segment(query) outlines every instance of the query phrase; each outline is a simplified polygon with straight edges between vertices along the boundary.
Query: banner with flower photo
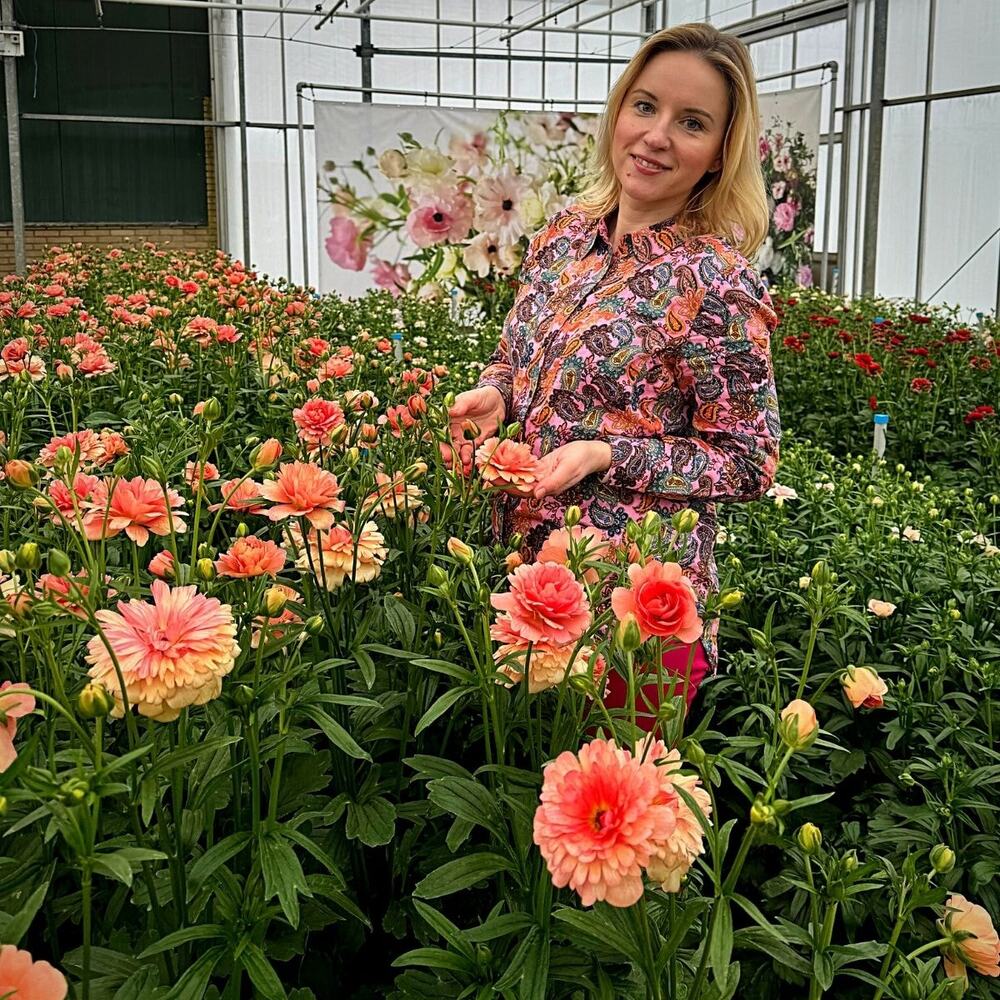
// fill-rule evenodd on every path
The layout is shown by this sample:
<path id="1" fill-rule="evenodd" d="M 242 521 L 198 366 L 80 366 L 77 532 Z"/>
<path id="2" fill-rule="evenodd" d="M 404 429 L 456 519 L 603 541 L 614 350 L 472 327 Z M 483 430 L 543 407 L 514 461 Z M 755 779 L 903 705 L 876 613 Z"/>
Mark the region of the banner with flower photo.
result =
<path id="1" fill-rule="evenodd" d="M 396 293 L 406 289 L 431 297 L 455 292 L 491 309 L 504 306 L 529 237 L 579 190 L 597 116 L 557 113 L 316 102 L 315 110 L 320 260 L 318 288 L 356 297 L 375 285 Z"/>

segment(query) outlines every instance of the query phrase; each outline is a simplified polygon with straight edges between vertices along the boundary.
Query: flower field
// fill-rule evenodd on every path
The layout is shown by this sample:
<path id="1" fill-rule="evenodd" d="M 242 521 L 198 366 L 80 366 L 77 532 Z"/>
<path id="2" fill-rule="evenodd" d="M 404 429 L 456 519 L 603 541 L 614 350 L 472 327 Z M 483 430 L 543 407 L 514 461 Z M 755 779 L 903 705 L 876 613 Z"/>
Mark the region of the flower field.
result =
<path id="1" fill-rule="evenodd" d="M 488 534 L 491 497 L 531 483 L 531 463 L 517 454 L 516 427 L 482 445 L 466 469 L 444 461 L 449 396 L 473 383 L 496 341 L 496 324 L 463 325 L 440 303 L 382 291 L 350 303 L 263 281 L 227 257 L 175 257 L 149 246 L 108 252 L 55 251 L 25 279 L 5 278 L 0 293 L 0 429 L 3 433 L 0 658 L 0 995 L 19 999 L 380 998 L 930 998 L 998 996 L 1000 892 L 997 596 L 1000 591 L 1000 364 L 993 327 L 968 328 L 911 304 L 840 300 L 802 289 L 775 297 L 783 319 L 772 344 L 786 436 L 776 482 L 760 501 L 720 511 L 720 595 L 700 606 L 683 574 L 685 549 L 698 509 L 632 525 L 627 546 L 613 548 L 575 523 L 574 510 L 532 564 Z M 691 642 L 718 617 L 723 665 L 684 715 L 683 691 L 660 707 L 651 736 L 601 697 L 613 675 L 629 686 L 679 641 Z M 889 414 L 885 459 L 871 454 L 873 410 Z"/>

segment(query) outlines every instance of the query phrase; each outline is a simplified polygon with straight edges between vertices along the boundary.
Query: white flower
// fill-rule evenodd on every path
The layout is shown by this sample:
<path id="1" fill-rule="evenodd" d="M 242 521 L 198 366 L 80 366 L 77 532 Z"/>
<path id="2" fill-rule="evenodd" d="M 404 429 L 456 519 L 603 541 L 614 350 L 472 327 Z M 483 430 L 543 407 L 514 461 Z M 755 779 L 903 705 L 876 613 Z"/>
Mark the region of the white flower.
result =
<path id="1" fill-rule="evenodd" d="M 504 243 L 514 243 L 528 232 L 520 211 L 521 201 L 531 193 L 531 182 L 527 177 L 517 174 L 510 163 L 505 163 L 496 174 L 482 178 L 476 187 L 474 195 L 475 207 L 474 225 L 478 230 L 492 232 Z"/>
<path id="2" fill-rule="evenodd" d="M 830 481 L 822 481 L 814 483 L 814 488 L 828 492 L 835 492 L 835 484 Z"/>
<path id="3" fill-rule="evenodd" d="M 512 273 L 520 263 L 520 248 L 517 244 L 503 245 L 498 238 L 489 233 L 480 233 L 464 248 L 462 256 L 465 267 L 484 278 L 494 269 L 503 274 Z"/>
<path id="4" fill-rule="evenodd" d="M 716 544 L 726 544 L 729 540 L 729 532 L 723 527 L 718 530 L 716 537 Z"/>
<path id="5" fill-rule="evenodd" d="M 795 489 L 775 483 L 766 493 L 767 496 L 773 499 L 776 506 L 782 506 L 785 500 L 789 499 L 794 500 L 798 499 L 798 495 Z"/>
<path id="6" fill-rule="evenodd" d="M 912 542 L 916 542 L 920 541 L 921 535 L 920 531 L 910 526 L 903 528 L 902 537 L 908 541 Z"/>
<path id="7" fill-rule="evenodd" d="M 453 192 L 458 179 L 454 172 L 452 160 L 435 149 L 419 148 L 406 153 L 406 164 L 408 171 L 409 188 L 418 194 L 428 194 L 438 190 Z"/>
<path id="8" fill-rule="evenodd" d="M 792 160 L 789 149 L 786 147 L 774 154 L 773 161 L 774 169 L 782 174 L 786 172 L 792 167 Z"/>
<path id="9" fill-rule="evenodd" d="M 886 618 L 892 615 L 897 609 L 897 605 L 873 598 L 868 601 L 867 607 L 869 611 L 879 618 Z"/>
<path id="10" fill-rule="evenodd" d="M 773 243 L 772 239 L 769 235 L 758 250 L 755 263 L 758 270 L 763 271 L 768 270 L 774 257 Z"/>
<path id="11" fill-rule="evenodd" d="M 875 507 L 881 507 L 884 505 L 884 501 L 881 497 L 876 495 L 871 497 L 869 501 L 870 504 Z"/>
<path id="12" fill-rule="evenodd" d="M 397 179 L 406 175 L 407 171 L 407 160 L 404 154 L 396 149 L 388 149 L 383 152 L 379 158 L 378 162 L 378 166 L 383 175 L 389 179 Z"/>
<path id="13" fill-rule="evenodd" d="M 810 576 L 803 576 L 799 578 L 798 584 L 800 589 L 804 590 L 808 589 L 812 581 Z"/>
<path id="14" fill-rule="evenodd" d="M 420 300 L 425 301 L 435 301 L 444 298 L 444 290 L 440 284 L 436 282 L 430 282 L 421 286 L 418 290 L 417 295 Z"/>

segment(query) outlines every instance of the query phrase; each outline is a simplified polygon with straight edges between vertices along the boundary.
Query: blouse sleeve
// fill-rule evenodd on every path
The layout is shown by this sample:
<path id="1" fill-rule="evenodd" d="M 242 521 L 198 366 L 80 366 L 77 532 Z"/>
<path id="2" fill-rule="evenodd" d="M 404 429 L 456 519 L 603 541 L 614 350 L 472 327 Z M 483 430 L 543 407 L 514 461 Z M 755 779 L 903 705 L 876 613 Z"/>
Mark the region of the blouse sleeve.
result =
<path id="1" fill-rule="evenodd" d="M 687 332 L 678 360 L 681 385 L 691 402 L 691 434 L 656 437 L 606 436 L 612 450 L 611 464 L 602 479 L 615 488 L 676 498 L 735 502 L 756 499 L 772 485 L 777 464 L 780 429 L 769 341 L 777 322 L 768 293 L 753 270 L 747 266 L 734 275 L 713 282 Z"/>

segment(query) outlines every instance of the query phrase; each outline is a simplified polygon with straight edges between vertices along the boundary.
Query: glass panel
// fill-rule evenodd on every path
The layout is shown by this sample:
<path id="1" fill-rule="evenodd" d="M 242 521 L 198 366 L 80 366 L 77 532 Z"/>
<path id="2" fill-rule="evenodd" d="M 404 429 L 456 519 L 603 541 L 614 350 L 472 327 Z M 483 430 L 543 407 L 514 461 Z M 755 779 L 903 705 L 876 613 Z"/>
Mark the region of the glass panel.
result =
<path id="1" fill-rule="evenodd" d="M 757 78 L 764 77 L 792 69 L 793 42 L 792 35 L 788 34 L 750 45 L 750 51 Z M 763 92 L 787 89 L 789 77 L 759 83 L 758 89 Z"/>
<path id="2" fill-rule="evenodd" d="M 827 242 L 824 228 L 827 182 L 827 166 L 828 148 L 825 143 L 820 146 L 817 156 L 817 190 L 814 250 L 816 254 L 821 253 L 826 242 L 828 253 L 836 254 L 839 228 L 839 208 L 841 169 L 841 144 L 835 143 L 833 153 L 833 185 L 831 193 L 830 216 L 830 236 Z M 817 282 L 819 273 L 817 269 Z"/>
<path id="3" fill-rule="evenodd" d="M 733 23 L 751 18 L 753 14 L 753 7 L 752 0 L 710 0 L 709 9 L 709 19 L 713 25 L 720 28 Z"/>
<path id="4" fill-rule="evenodd" d="M 701 22 L 705 20 L 706 5 L 705 0 L 668 0 L 668 25 L 674 25 L 693 22 Z"/>
<path id="5" fill-rule="evenodd" d="M 926 87 L 926 68 L 928 41 L 929 11 L 929 0 L 909 0 L 904 4 L 890 4 L 888 10 L 885 91 L 886 98 L 894 98 L 924 94 Z"/>
<path id="6" fill-rule="evenodd" d="M 997 84 L 997 49 L 1000 44 L 1000 10 L 995 0 L 938 0 L 935 19 L 932 87 L 935 92 Z"/>

